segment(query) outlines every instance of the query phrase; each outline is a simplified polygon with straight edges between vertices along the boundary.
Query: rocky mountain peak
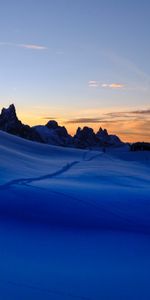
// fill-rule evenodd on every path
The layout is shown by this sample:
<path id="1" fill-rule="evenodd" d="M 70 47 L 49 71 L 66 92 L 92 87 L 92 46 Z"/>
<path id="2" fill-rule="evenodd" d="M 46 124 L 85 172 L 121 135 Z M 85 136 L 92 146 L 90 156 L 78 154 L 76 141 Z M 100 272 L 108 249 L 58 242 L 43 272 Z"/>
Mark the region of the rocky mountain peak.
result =
<path id="1" fill-rule="evenodd" d="M 41 125 L 32 127 L 25 125 L 19 120 L 17 116 L 16 111 L 14 104 L 12 104 L 7 108 L 3 108 L 0 115 L 0 129 L 9 133 L 31 140 L 60 146 L 71 147 L 86 149 L 94 149 L 105 146 L 120 146 L 122 143 L 120 139 L 115 135 L 109 135 L 106 129 L 100 128 L 96 134 L 92 128 L 86 126 L 81 129 L 80 126 L 77 130 L 76 133 L 73 137 L 68 134 L 67 130 L 64 126 L 60 126 L 55 120 L 50 120 L 45 126 Z"/>
<path id="2" fill-rule="evenodd" d="M 12 104 L 7 108 L 3 108 L 1 112 L 0 119 L 1 120 L 6 120 L 10 122 L 10 121 L 15 120 L 17 119 L 16 110 L 14 104 Z"/>
<path id="3" fill-rule="evenodd" d="M 42 142 L 43 142 L 39 135 L 34 131 L 35 130 L 29 127 L 31 126 L 25 125 L 19 120 L 17 116 L 16 111 L 14 104 L 12 104 L 7 108 L 3 108 L 0 115 L 0 130 L 2 130 L 15 135 L 22 137 L 26 139 Z"/>
<path id="4" fill-rule="evenodd" d="M 96 145 L 97 139 L 95 134 L 92 128 L 85 126 L 85 128 L 84 126 L 82 130 L 80 127 L 78 128 L 75 135 L 73 139 L 74 139 L 74 144 L 77 145 L 75 146 L 79 148 L 83 148 L 90 147 Z"/>
<path id="5" fill-rule="evenodd" d="M 108 135 L 107 129 L 102 129 L 102 128 L 101 126 L 98 132 L 97 131 L 97 136 L 102 137 L 107 137 Z"/>
<path id="6" fill-rule="evenodd" d="M 52 120 L 48 121 L 48 123 L 46 124 L 46 128 L 47 127 L 50 129 L 55 129 L 59 127 L 58 123 L 56 122 L 58 121 Z"/>

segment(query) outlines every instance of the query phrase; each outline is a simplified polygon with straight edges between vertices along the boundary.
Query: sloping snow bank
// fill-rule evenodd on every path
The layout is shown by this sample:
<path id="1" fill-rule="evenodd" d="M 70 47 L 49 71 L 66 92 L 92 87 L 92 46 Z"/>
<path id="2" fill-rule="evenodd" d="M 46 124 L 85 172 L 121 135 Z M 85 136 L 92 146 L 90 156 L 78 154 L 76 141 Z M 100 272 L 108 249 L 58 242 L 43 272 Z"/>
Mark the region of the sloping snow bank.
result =
<path id="1" fill-rule="evenodd" d="M 100 151 L 88 151 L 44 145 L 24 140 L 0 131 L 0 211 L 1 215 L 33 221 L 76 227 L 101 228 L 110 228 L 150 232 L 150 177 L 149 166 L 150 154 L 146 152 L 141 153 L 140 156 L 133 157 L 133 153 L 127 152 L 120 148 L 120 152 L 113 153 L 104 153 Z"/>
<path id="2" fill-rule="evenodd" d="M 116 300 L 150 300 L 150 295 L 149 281 L 150 275 L 150 240 L 148 235 L 137 234 L 113 231 L 73 230 L 54 229 L 40 226 L 9 221 L 0 221 L 0 296 L 1 300 L 25 300 L 30 299 L 43 300 L 71 300 L 75 299 L 80 300 L 101 300 L 99 299 Z"/>

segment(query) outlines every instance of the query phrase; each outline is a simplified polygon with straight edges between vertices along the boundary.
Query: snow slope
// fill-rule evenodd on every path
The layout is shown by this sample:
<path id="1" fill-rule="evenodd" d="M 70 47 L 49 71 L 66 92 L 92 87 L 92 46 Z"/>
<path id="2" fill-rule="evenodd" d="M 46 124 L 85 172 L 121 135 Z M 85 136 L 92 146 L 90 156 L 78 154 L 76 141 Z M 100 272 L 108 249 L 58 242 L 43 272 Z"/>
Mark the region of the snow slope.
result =
<path id="1" fill-rule="evenodd" d="M 149 153 L 144 152 L 139 155 L 133 153 L 120 150 L 119 154 L 88 151 L 73 149 L 69 149 L 53 146 L 44 145 L 28 141 L 15 137 L 0 131 L 0 208 L 1 214 L 11 215 L 16 217 L 35 219 L 39 221 L 71 226 L 119 228 L 133 230 L 150 231 L 150 175 L 149 171 L 150 163 L 150 157 Z"/>
<path id="2" fill-rule="evenodd" d="M 74 299 L 81 300 L 97 300 L 101 299 L 112 300 L 150 300 L 150 295 L 149 281 L 150 275 L 150 241 L 149 236 L 145 235 L 120 232 L 85 230 L 61 230 L 38 226 L 29 226 L 24 224 L 2 221 L 0 223 L 0 300 L 34 300 L 70 300 Z"/>
<path id="3" fill-rule="evenodd" d="M 150 241 L 149 237 L 150 229 L 150 153 L 146 152 L 133 153 L 124 147 L 107 153 L 64 148 L 40 144 L 21 139 L 0 131 L 0 300 L 24 300 L 28 299 L 45 300 L 70 300 L 74 299 L 95 300 L 103 299 L 110 300 L 134 300 L 150 300 L 149 280 L 150 276 Z"/>

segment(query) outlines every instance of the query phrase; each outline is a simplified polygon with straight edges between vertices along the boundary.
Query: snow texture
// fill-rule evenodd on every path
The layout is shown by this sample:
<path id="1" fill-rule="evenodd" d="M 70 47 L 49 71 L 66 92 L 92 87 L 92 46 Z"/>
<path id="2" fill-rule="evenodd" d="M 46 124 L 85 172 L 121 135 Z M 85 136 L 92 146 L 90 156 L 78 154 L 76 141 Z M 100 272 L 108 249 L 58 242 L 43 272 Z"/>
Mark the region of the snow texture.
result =
<path id="1" fill-rule="evenodd" d="M 150 153 L 146 151 L 142 152 L 132 152 L 125 146 L 115 149 L 109 149 L 105 152 L 83 150 L 46 145 L 25 140 L 0 131 L 0 258 L 0 288 L 2 300 L 47 299 L 61 300 L 66 299 L 87 299 L 92 300 L 107 299 L 113 300 L 138 299 L 149 300 L 150 296 L 149 280 L 150 276 L 150 182 Z"/>

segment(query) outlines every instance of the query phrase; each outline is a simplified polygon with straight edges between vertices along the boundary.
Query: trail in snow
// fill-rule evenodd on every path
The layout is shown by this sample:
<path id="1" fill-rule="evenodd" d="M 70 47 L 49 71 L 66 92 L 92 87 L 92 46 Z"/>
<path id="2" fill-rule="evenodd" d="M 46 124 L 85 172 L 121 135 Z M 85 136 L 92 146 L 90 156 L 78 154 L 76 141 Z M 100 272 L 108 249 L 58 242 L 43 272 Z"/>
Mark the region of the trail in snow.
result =
<path id="1" fill-rule="evenodd" d="M 55 219 L 61 219 L 61 215 L 64 211 L 64 218 L 68 224 L 75 223 L 75 219 L 81 223 L 95 224 L 112 226 L 119 227 L 123 224 L 132 223 L 140 228 L 142 223 L 145 231 L 146 224 L 149 229 L 149 216 L 150 208 L 149 204 L 150 196 L 150 182 L 149 167 L 142 163 L 146 153 L 141 154 L 136 161 L 131 160 L 133 153 L 127 152 L 119 152 L 127 150 L 116 149 L 116 157 L 108 153 L 87 150 L 69 149 L 58 147 L 41 145 L 34 143 L 0 132 L 0 152 L 3 156 L 0 156 L 0 199 L 0 212 L 16 217 L 20 214 L 27 217 L 36 215 L 38 219 L 42 215 L 43 220 L 52 216 L 52 210 L 56 215 Z M 123 160 L 124 154 L 127 160 L 128 157 L 130 161 Z M 117 158 L 117 152 L 120 154 Z"/>
<path id="2" fill-rule="evenodd" d="M 88 161 L 87 162 L 90 161 L 91 161 L 97 158 L 102 156 L 103 154 L 104 156 L 104 153 L 100 153 L 95 155 L 91 155 L 91 150 L 88 151 L 83 154 L 83 161 L 86 161 L 84 162 Z M 90 155 L 88 158 L 87 156 L 90 154 Z"/>
<path id="3" fill-rule="evenodd" d="M 66 172 L 71 169 L 74 165 L 81 163 L 82 161 L 74 161 L 70 163 L 68 163 L 65 165 L 60 169 L 52 173 L 41 176 L 30 178 L 21 178 L 13 180 L 10 181 L 2 185 L 0 185 L 0 189 L 6 189 L 10 187 L 11 186 L 19 184 L 20 186 L 20 184 L 24 185 L 29 184 L 33 182 L 40 181 L 53 178 L 58 176 Z M 86 152 L 83 157 L 83 161 L 87 162 L 91 161 L 101 156 L 102 156 L 102 154 L 98 154 L 93 156 L 93 155 L 88 158 L 85 157 L 88 155 L 88 152 Z"/>
<path id="4" fill-rule="evenodd" d="M 59 170 L 50 174 L 49 174 L 42 176 L 30 178 L 22 178 L 14 180 L 11 181 L 6 183 L 6 184 L 0 186 L 0 188 L 5 189 L 9 188 L 9 187 L 14 185 L 21 184 L 25 185 L 33 182 L 40 181 L 53 178 L 62 174 L 66 172 L 70 169 L 75 165 L 79 163 L 79 161 L 75 161 L 71 163 L 69 163 L 64 166 Z"/>
<path id="5" fill-rule="evenodd" d="M 70 149 L 37 144 L 0 132 L 0 246 L 0 291 L 2 300 L 7 299 L 24 300 L 28 299 L 45 300 L 70 300 L 74 299 L 85 300 L 115 299 L 130 300 L 150 300 L 150 295 L 149 283 L 150 273 L 150 180 L 149 163 L 145 164 L 145 153 L 132 153 L 119 149 L 114 153 L 108 153 Z M 146 157 L 150 157 L 148 152 Z"/>

